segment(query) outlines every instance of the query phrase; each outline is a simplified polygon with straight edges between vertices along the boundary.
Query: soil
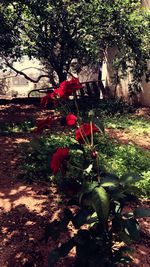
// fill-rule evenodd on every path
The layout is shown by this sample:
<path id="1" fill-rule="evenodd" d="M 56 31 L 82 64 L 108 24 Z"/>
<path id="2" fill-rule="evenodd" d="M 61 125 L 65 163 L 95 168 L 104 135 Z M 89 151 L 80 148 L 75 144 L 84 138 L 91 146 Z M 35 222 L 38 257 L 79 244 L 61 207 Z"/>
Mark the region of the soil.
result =
<path id="1" fill-rule="evenodd" d="M 57 191 L 54 185 L 40 184 L 33 183 L 31 184 L 27 184 L 16 178 L 19 172 L 18 165 L 20 158 L 18 145 L 25 142 L 29 142 L 34 135 L 30 133 L 22 134 L 17 133 L 12 135 L 1 135 L 0 138 L 0 219 L 0 267 L 47 267 L 48 257 L 49 252 L 59 244 L 63 242 L 73 235 L 73 232 L 71 226 L 69 231 L 63 233 L 60 239 L 56 242 L 49 239 L 48 244 L 45 243 L 44 234 L 44 230 L 48 223 L 57 218 L 61 218 L 62 211 L 65 207 L 65 202 Z M 49 112 L 33 106 L 31 105 L 12 105 L 0 106 L 0 122 L 23 122 L 28 119 L 38 119 L 46 116 Z M 132 246 L 134 249 L 133 258 L 134 260 L 132 266 L 142 267 L 146 267 L 150 266 L 150 219 L 140 219 L 141 231 L 141 240 Z M 116 139 L 120 142 L 129 143 L 129 138 L 122 132 L 108 130 L 109 136 Z M 74 259 L 74 250 L 68 256 L 57 264 L 57 267 L 65 267 L 72 266 Z M 138 139 L 133 141 L 138 145 L 144 149 L 150 149 L 150 141 L 140 137 L 140 144 Z M 142 200 L 138 205 L 149 207 L 150 202 L 147 200 Z M 149 116 L 146 110 L 143 116 Z"/>
<path id="2" fill-rule="evenodd" d="M 126 130 L 110 129 L 106 129 L 106 132 L 110 138 L 115 140 L 119 143 L 126 144 L 133 144 L 140 148 L 147 150 L 150 150 L 150 135 L 148 136 L 147 134 L 143 134 L 143 136 L 142 137 L 141 134 L 139 138 L 139 134 L 137 135 L 129 133 L 126 133 Z"/>

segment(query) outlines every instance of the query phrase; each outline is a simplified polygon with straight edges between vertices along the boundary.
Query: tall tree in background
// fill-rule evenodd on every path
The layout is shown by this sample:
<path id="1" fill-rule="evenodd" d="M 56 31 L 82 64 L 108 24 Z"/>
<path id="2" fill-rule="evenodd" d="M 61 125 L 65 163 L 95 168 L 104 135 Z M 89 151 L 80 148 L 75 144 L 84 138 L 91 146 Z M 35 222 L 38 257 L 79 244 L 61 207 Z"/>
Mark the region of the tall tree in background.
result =
<path id="1" fill-rule="evenodd" d="M 150 15 L 148 12 L 142 9 L 139 0 L 91 0 L 87 1 L 83 0 L 78 1 L 64 0 L 5 0 L 0 5 L 0 20 L 3 20 L 4 27 L 0 31 L 8 31 L 8 39 L 4 39 L 5 44 L 0 49 L 0 54 L 5 60 L 7 66 L 12 67 L 12 63 L 26 54 L 30 58 L 37 58 L 43 63 L 51 80 L 52 82 L 57 75 L 61 83 L 65 78 L 66 74 L 69 70 L 72 59 L 76 57 L 81 66 L 103 61 L 108 48 L 114 46 L 117 48 L 117 52 L 114 63 L 118 79 L 123 76 L 128 72 L 132 72 L 133 81 L 131 86 L 138 89 L 143 74 L 147 72 L 147 61 L 150 57 L 149 37 Z"/>
<path id="2" fill-rule="evenodd" d="M 129 87 L 130 92 L 137 92 L 141 90 L 141 82 L 145 74 L 145 77 L 148 82 L 150 75 L 148 65 L 148 61 L 150 58 L 150 18 L 150 11 L 145 9 L 141 5 L 141 1 L 137 0 L 115 0 L 111 1 L 107 0 L 102 3 L 100 10 L 100 18 L 103 26 L 100 28 L 100 32 L 101 40 L 105 43 L 106 47 L 115 47 L 116 51 L 115 58 L 113 63 L 116 75 L 115 79 L 119 83 L 120 79 L 126 77 L 129 73 L 132 79 Z"/>
<path id="3" fill-rule="evenodd" d="M 93 61 L 96 56 L 96 53 L 90 53 L 91 39 L 92 37 L 90 28 L 98 26 L 98 20 L 94 21 L 98 14 L 97 10 L 98 1 L 80 1 L 44 0 L 40 1 L 30 0 L 22 0 L 20 1 L 11 2 L 3 5 L 3 9 L 5 5 L 5 12 L 7 20 L 15 17 L 17 12 L 21 11 L 21 16 L 19 16 L 18 21 L 11 32 L 12 34 L 18 42 L 11 54 L 12 58 L 12 62 L 23 55 L 28 55 L 30 59 L 33 57 L 39 59 L 46 67 L 49 72 L 49 76 L 52 78 L 57 74 L 60 82 L 64 80 L 66 74 L 70 68 L 70 64 L 73 58 L 77 58 L 81 64 L 86 64 Z M 11 68 L 11 64 L 7 59 L 7 63 Z"/>

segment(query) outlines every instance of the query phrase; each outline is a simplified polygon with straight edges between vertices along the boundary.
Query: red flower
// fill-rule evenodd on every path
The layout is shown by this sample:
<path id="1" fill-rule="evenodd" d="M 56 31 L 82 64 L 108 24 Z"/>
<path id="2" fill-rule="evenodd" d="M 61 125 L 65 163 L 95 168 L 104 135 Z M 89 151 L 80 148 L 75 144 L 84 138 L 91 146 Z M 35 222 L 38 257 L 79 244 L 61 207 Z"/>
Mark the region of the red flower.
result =
<path id="1" fill-rule="evenodd" d="M 61 98 L 66 98 L 68 97 L 77 90 L 81 89 L 82 87 L 82 85 L 80 83 L 78 78 L 73 77 L 70 81 L 65 81 L 61 83 L 60 82 L 60 86 L 59 88 L 54 90 L 54 93 L 60 97 L 60 98 L 63 97 Z"/>
<path id="2" fill-rule="evenodd" d="M 77 119 L 77 117 L 73 114 L 69 113 L 66 117 L 66 123 L 68 126 L 72 126 L 76 123 Z"/>
<path id="3" fill-rule="evenodd" d="M 55 98 L 55 94 L 56 93 L 52 92 L 48 94 L 42 98 L 41 99 L 41 105 L 45 107 L 46 107 L 48 103 L 50 100 L 54 100 Z"/>
<path id="4" fill-rule="evenodd" d="M 50 167 L 54 175 L 56 175 L 59 171 L 60 170 L 63 176 L 64 174 L 65 176 L 66 169 L 66 165 L 64 164 L 66 159 L 68 158 L 69 154 L 69 149 L 67 148 L 61 148 L 61 147 L 56 150 L 56 151 L 53 155 L 50 163 Z"/>
<path id="5" fill-rule="evenodd" d="M 36 131 L 35 129 L 35 133 L 41 133 L 45 128 L 49 128 L 52 124 L 53 122 L 53 118 L 51 117 L 47 117 L 46 119 L 42 120 L 39 121 L 36 126 L 37 126 Z"/>
<path id="6" fill-rule="evenodd" d="M 82 87 L 82 85 L 80 83 L 78 78 L 73 77 L 71 80 L 67 81 L 67 80 L 60 83 L 60 87 L 56 89 L 52 90 L 54 91 L 50 93 L 45 96 L 41 99 L 41 103 L 45 108 L 50 100 L 55 100 L 58 98 L 56 97 L 63 98 L 68 98 L 71 94 L 77 90 L 81 89 Z"/>
<path id="7" fill-rule="evenodd" d="M 91 127 L 89 123 L 85 123 L 77 130 L 76 131 L 76 139 L 79 143 L 83 143 L 83 144 L 85 143 L 83 137 L 90 136 L 91 134 Z M 100 131 L 99 130 L 93 123 L 92 125 L 92 129 L 93 133 L 96 132 Z"/>

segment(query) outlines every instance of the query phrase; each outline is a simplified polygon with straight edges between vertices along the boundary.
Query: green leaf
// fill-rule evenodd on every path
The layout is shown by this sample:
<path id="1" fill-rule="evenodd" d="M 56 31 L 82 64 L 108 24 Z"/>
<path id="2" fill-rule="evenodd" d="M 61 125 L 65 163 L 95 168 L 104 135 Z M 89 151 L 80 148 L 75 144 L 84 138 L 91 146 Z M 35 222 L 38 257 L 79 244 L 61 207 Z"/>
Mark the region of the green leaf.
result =
<path id="1" fill-rule="evenodd" d="M 101 186 L 104 187 L 115 187 L 116 189 L 117 184 L 115 182 L 111 181 L 106 181 L 108 182 L 104 181 L 102 183 L 101 181 Z"/>
<path id="2" fill-rule="evenodd" d="M 124 232 L 120 232 L 119 235 L 120 240 L 124 242 L 125 244 L 130 245 L 132 242 L 129 236 L 129 235 Z"/>
<path id="3" fill-rule="evenodd" d="M 83 153 L 83 149 L 81 145 L 77 143 L 73 143 L 75 144 L 69 144 L 70 151 L 71 150 L 77 150 L 81 152 L 82 153 Z"/>
<path id="4" fill-rule="evenodd" d="M 120 181 L 119 177 L 115 174 L 107 172 L 102 172 L 101 175 L 102 179 L 107 179 L 105 178 L 112 179 L 114 181 L 119 182 Z"/>
<path id="5" fill-rule="evenodd" d="M 48 259 L 48 267 L 53 267 L 58 261 L 61 257 L 63 257 L 67 256 L 70 251 L 74 246 L 75 245 L 74 240 L 73 238 L 71 239 L 67 242 L 63 244 L 58 248 L 57 248 L 50 253 Z"/>
<path id="6" fill-rule="evenodd" d="M 88 193 L 92 192 L 93 189 L 98 186 L 98 182 L 94 181 L 95 182 L 88 182 L 84 183 L 81 191 L 83 192 L 81 193 Z"/>
<path id="7" fill-rule="evenodd" d="M 98 217 L 95 211 L 93 214 L 93 216 L 92 216 L 88 218 L 86 223 L 90 225 L 90 227 L 94 226 L 97 222 L 98 224 Z M 95 214 L 96 215 L 94 215 L 94 214 Z"/>
<path id="8" fill-rule="evenodd" d="M 85 173 L 89 174 L 92 170 L 93 166 L 93 164 L 91 164 L 84 170 L 84 174 Z"/>
<path id="9" fill-rule="evenodd" d="M 86 195 L 91 192 L 92 192 L 93 189 L 98 186 L 98 182 L 94 182 L 96 181 L 92 182 L 88 182 L 84 183 L 80 192 L 81 192 L 79 198 L 79 203 L 81 204 L 83 200 L 84 198 L 85 200 L 85 195 Z"/>
<path id="10" fill-rule="evenodd" d="M 138 174 L 132 173 L 128 173 L 123 175 L 120 177 L 120 180 L 123 185 L 130 184 L 134 183 L 141 179 L 141 178 Z"/>
<path id="11" fill-rule="evenodd" d="M 73 220 L 72 220 L 75 227 L 75 228 L 79 228 L 86 223 L 89 216 L 92 212 L 87 209 L 80 209 L 74 217 Z"/>
<path id="12" fill-rule="evenodd" d="M 89 242 L 90 240 L 90 232 L 89 231 L 84 229 L 80 229 L 74 238 L 75 243 L 78 244 L 82 245 Z"/>
<path id="13" fill-rule="evenodd" d="M 122 215 L 128 219 L 134 218 L 133 217 L 133 212 L 129 212 L 127 213 L 123 213 Z"/>
<path id="14" fill-rule="evenodd" d="M 127 232 L 131 238 L 132 240 L 137 241 L 139 240 L 140 236 L 139 229 L 139 225 L 137 221 L 133 218 L 126 220 L 125 221 L 124 226 L 125 232 Z"/>
<path id="15" fill-rule="evenodd" d="M 53 240 L 57 240 L 59 238 L 60 234 L 60 222 L 56 220 L 52 222 L 47 225 L 45 229 L 45 235 L 44 233 L 45 237 L 45 241 L 47 244 L 47 242 L 50 236 Z"/>
<path id="16" fill-rule="evenodd" d="M 129 256 L 122 256 L 122 257 L 119 261 L 118 263 L 125 264 L 130 264 L 132 262 L 132 258 Z"/>
<path id="17" fill-rule="evenodd" d="M 134 217 L 137 218 L 150 217 L 150 209 L 146 208 L 138 207 L 140 208 L 135 209 L 133 213 L 134 213 Z"/>
<path id="18" fill-rule="evenodd" d="M 119 187 L 119 179 L 115 177 L 111 176 L 105 176 L 107 177 L 102 177 L 101 182 L 101 186 L 104 187 L 109 187 L 113 189 L 117 189 L 115 188 Z"/>
<path id="19" fill-rule="evenodd" d="M 103 121 L 98 118 L 94 118 L 93 121 L 94 123 L 100 131 L 101 132 L 104 134 L 105 134 L 105 130 Z"/>
<path id="20" fill-rule="evenodd" d="M 91 196 L 91 202 L 92 206 L 96 212 L 100 220 L 104 223 L 105 223 L 108 218 L 109 212 L 109 197 L 107 193 L 103 187 L 95 187 L 97 188 L 93 189 Z"/>

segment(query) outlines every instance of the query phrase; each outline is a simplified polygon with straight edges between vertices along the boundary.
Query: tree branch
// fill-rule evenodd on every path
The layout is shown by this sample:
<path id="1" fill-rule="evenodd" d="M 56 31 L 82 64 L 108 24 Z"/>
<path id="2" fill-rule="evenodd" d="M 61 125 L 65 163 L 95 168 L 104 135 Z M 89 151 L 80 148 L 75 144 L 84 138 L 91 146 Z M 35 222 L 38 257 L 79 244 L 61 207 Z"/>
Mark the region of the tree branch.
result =
<path id="1" fill-rule="evenodd" d="M 35 67 L 26 67 L 28 68 L 23 68 L 25 69 L 19 70 L 22 72 L 29 69 L 34 69 L 47 73 L 48 76 L 48 72 L 43 69 L 42 69 Z"/>
<path id="2" fill-rule="evenodd" d="M 28 80 L 34 83 L 38 83 L 39 82 L 41 78 L 50 78 L 49 75 L 41 75 L 36 79 L 38 80 L 35 80 L 30 77 L 21 70 L 22 71 L 20 71 L 15 68 L 5 59 L 5 62 L 7 63 L 5 63 L 7 67 L 11 68 L 15 73 L 16 71 L 16 77 L 18 75 L 22 75 L 23 76 Z M 28 69 L 27 67 L 26 69 Z"/>

